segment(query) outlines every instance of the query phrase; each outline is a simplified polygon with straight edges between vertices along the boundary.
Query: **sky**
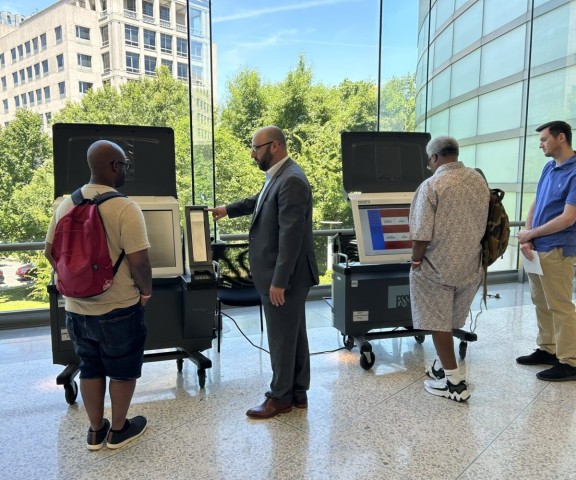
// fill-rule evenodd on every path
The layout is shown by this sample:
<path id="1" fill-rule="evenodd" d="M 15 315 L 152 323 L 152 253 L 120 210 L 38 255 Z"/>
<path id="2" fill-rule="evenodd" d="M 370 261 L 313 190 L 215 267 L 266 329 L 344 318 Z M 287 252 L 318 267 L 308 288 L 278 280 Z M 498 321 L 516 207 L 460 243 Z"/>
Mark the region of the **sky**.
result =
<path id="1" fill-rule="evenodd" d="M 287 72 L 296 65 L 301 53 L 312 67 L 313 82 L 334 85 L 345 79 L 377 81 L 378 76 L 379 0 L 247 0 L 212 0 L 213 39 L 217 48 L 218 93 L 221 98 L 225 93 L 226 84 L 242 68 L 249 67 L 257 70 L 264 81 L 275 82 L 285 78 Z M 384 0 L 383 11 L 384 22 L 382 36 L 382 79 L 415 72 L 417 59 L 417 32 L 418 2 L 414 0 Z M 8 11 L 26 16 L 53 4 L 55 0 L 0 0 L 0 11 Z"/>

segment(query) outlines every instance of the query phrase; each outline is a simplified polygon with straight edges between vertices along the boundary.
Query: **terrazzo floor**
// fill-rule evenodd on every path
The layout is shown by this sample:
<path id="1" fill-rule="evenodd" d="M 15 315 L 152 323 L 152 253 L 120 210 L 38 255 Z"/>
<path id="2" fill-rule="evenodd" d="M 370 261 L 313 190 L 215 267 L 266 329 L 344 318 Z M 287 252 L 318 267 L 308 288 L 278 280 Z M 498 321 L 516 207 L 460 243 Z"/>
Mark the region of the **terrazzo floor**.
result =
<path id="1" fill-rule="evenodd" d="M 533 351 L 536 332 L 535 319 L 526 284 L 496 286 L 500 299 L 492 299 L 476 323 L 477 342 L 469 343 L 464 366 L 473 396 L 464 405 L 430 395 L 422 388 L 424 363 L 435 356 L 430 336 L 420 345 L 411 337 L 382 339 L 371 341 L 376 360 L 370 371 L 360 368 L 358 348 L 312 355 L 312 380 L 308 410 L 296 410 L 267 421 L 248 420 L 245 411 L 261 402 L 271 376 L 267 354 L 249 344 L 231 321 L 225 320 L 222 350 L 218 355 L 215 348 L 204 352 L 213 362 L 203 389 L 199 388 L 196 367 L 188 360 L 179 374 L 174 360 L 144 364 L 142 377 L 137 386 L 130 414 L 148 416 L 149 428 L 143 436 L 120 450 L 87 451 L 85 441 L 88 424 L 81 398 L 71 407 L 65 402 L 63 388 L 54 380 L 64 367 L 52 364 L 49 327 L 0 331 L 0 478 L 5 480 L 60 479 L 296 479 L 486 479 L 576 479 L 576 382 L 548 383 L 534 377 L 541 367 L 517 366 L 515 357 Z M 311 352 L 331 351 L 342 347 L 342 335 L 331 326 L 332 312 L 325 301 L 317 300 L 306 304 Z M 265 335 L 260 334 L 258 309 L 227 310 L 254 343 L 266 348 Z M 477 314 L 479 301 L 474 301 L 472 316 Z"/>

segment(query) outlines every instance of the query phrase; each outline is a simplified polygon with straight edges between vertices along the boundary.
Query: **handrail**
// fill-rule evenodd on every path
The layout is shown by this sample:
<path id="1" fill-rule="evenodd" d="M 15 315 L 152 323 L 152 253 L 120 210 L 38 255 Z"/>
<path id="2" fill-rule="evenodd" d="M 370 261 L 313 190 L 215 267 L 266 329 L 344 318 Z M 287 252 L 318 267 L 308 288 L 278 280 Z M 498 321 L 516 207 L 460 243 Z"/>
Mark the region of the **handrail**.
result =
<path id="1" fill-rule="evenodd" d="M 30 251 L 31 250 L 43 250 L 45 246 L 45 242 L 29 242 L 25 243 L 0 243 L 0 252 Z M 354 235 L 354 228 L 335 228 L 333 229 L 321 229 L 313 231 L 313 237 L 330 236 L 340 233 L 346 235 Z M 240 233 L 238 234 L 220 234 L 218 238 L 223 241 L 248 240 L 248 233 Z M 523 227 L 526 223 L 523 221 L 510 221 L 510 227 Z"/>

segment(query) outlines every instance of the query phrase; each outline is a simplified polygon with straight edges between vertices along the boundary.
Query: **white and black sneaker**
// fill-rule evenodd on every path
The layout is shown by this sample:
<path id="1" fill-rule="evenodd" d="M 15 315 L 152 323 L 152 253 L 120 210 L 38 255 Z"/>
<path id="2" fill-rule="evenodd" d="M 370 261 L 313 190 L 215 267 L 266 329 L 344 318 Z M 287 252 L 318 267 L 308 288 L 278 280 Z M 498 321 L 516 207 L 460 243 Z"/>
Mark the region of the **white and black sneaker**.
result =
<path id="1" fill-rule="evenodd" d="M 427 367 L 425 370 L 425 374 L 429 377 L 434 380 L 441 380 L 445 378 L 445 373 L 443 368 L 442 367 L 436 368 L 437 359 L 435 359 L 431 366 Z"/>
<path id="2" fill-rule="evenodd" d="M 426 391 L 434 395 L 446 398 L 459 402 L 464 402 L 470 398 L 470 393 L 466 382 L 464 379 L 456 385 L 452 384 L 448 379 L 443 379 L 441 380 L 425 380 L 424 384 Z"/>

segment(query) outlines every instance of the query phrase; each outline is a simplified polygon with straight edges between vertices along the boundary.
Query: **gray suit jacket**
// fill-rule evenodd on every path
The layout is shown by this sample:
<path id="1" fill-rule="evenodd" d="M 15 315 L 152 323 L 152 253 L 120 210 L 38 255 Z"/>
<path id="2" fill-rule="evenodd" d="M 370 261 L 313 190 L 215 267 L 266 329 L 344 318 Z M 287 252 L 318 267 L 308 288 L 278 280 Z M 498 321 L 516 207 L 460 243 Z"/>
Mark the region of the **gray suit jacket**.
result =
<path id="1" fill-rule="evenodd" d="M 313 246 L 312 227 L 312 195 L 311 188 L 303 171 L 292 159 L 288 159 L 274 177 L 265 191 L 256 211 L 258 195 L 253 196 L 226 206 L 228 215 L 232 218 L 244 215 L 253 214 L 252 222 L 249 233 L 249 249 L 251 273 L 257 290 L 262 294 L 267 294 L 271 285 L 282 288 L 309 288 L 319 282 L 318 269 Z"/>

